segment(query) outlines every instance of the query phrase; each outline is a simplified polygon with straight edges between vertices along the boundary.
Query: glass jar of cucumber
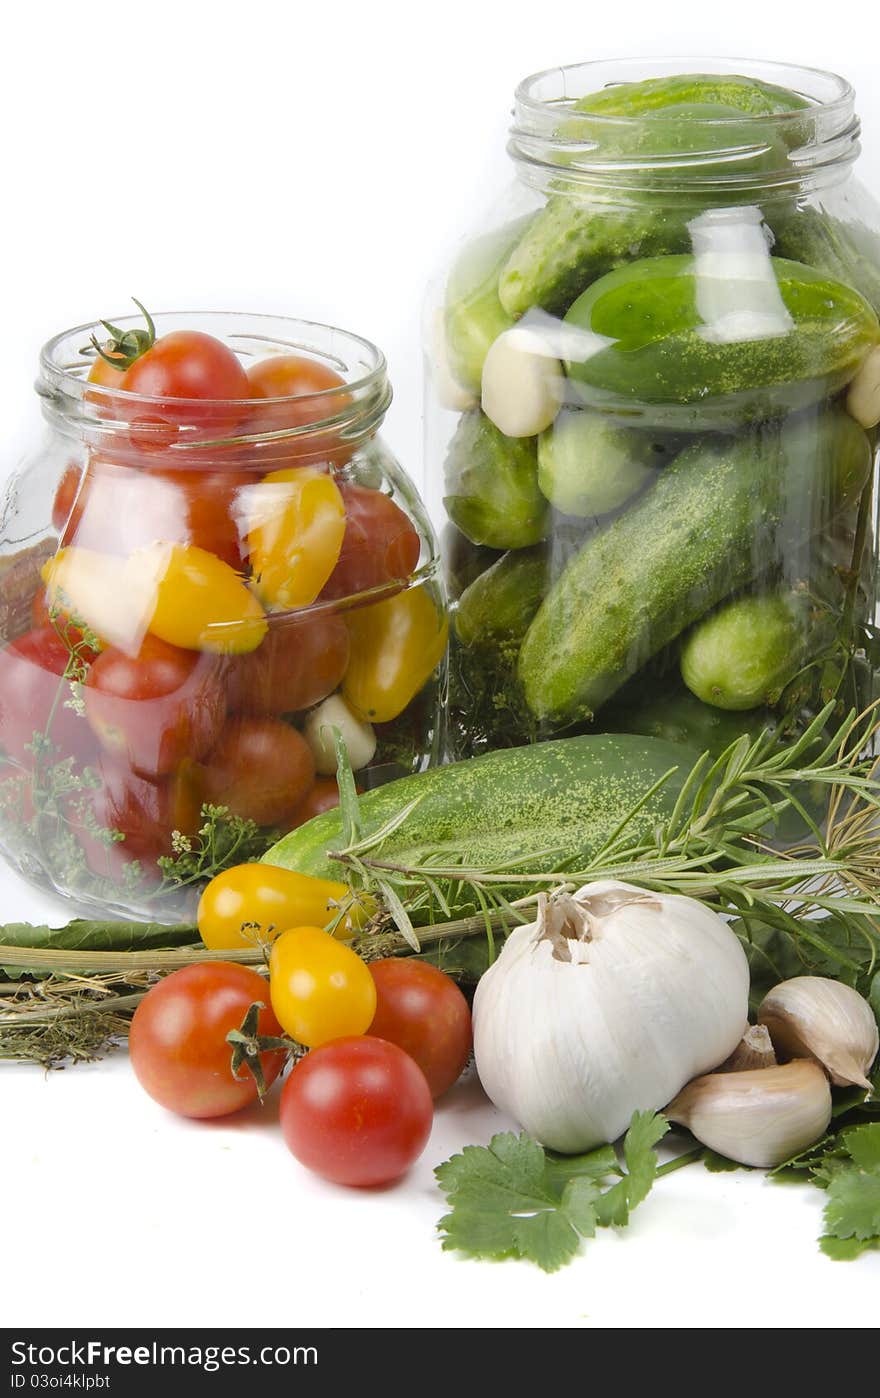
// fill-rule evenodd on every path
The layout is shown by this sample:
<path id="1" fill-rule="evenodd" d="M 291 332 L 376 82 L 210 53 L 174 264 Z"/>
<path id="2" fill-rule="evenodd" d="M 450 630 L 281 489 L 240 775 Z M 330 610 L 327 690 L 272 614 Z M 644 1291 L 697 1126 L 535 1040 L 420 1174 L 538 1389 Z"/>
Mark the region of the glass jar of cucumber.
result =
<path id="1" fill-rule="evenodd" d="M 833 698 L 846 708 L 870 703 L 880 651 L 877 629 L 877 427 L 880 415 L 880 212 L 852 175 L 859 132 L 851 86 L 831 73 L 706 59 L 582 64 L 531 76 L 518 88 L 510 143 L 517 182 L 482 228 L 463 242 L 429 309 L 427 414 L 428 470 L 454 605 L 450 663 L 450 733 L 457 757 L 576 731 L 620 730 L 675 738 L 696 750 L 720 751 L 739 735 L 773 725 L 786 735 Z"/>
<path id="2" fill-rule="evenodd" d="M 420 769 L 444 750 L 442 688 L 448 626 L 435 537 L 416 490 L 379 435 L 391 396 L 384 356 L 366 340 L 338 329 L 278 317 L 216 314 L 131 317 L 79 327 L 55 337 L 42 351 L 38 387 L 45 423 L 44 435 L 6 487 L 0 534 L 0 850 L 26 877 L 82 906 L 167 921 L 189 914 L 198 885 L 222 866 L 259 857 L 282 833 L 338 801 L 336 737 L 342 738 L 359 790 Z"/>

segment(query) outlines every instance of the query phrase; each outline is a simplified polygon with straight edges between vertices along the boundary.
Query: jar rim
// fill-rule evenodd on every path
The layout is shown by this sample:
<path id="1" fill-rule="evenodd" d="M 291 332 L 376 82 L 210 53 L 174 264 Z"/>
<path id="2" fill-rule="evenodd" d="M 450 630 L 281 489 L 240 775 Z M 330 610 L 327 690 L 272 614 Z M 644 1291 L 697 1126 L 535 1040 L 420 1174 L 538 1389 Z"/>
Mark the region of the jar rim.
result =
<path id="1" fill-rule="evenodd" d="M 671 193 L 702 187 L 748 191 L 815 181 L 852 163 L 859 152 L 859 122 L 854 110 L 855 90 L 845 77 L 821 69 L 762 60 L 695 56 L 596 60 L 550 68 L 525 77 L 516 88 L 514 118 L 508 149 L 525 181 L 544 188 L 551 178 L 556 187 L 589 183 L 657 191 L 658 180 Z M 662 128 L 675 115 L 675 101 L 651 111 L 623 115 L 581 110 L 577 104 L 588 96 L 613 90 L 615 85 L 687 75 L 751 79 L 794 92 L 805 104 L 789 110 L 768 113 L 723 109 L 717 116 L 709 103 L 687 116 L 690 130 L 713 138 L 683 149 L 674 143 L 654 149 L 639 136 Z"/>
<path id="2" fill-rule="evenodd" d="M 216 338 L 266 344 L 274 355 L 284 351 L 299 352 L 336 370 L 347 369 L 347 362 L 342 355 L 316 348 L 315 339 L 325 335 L 346 343 L 365 357 L 361 373 L 338 386 L 274 398 L 260 398 L 260 404 L 282 404 L 294 401 L 329 401 L 340 394 L 368 390 L 388 374 L 388 363 L 381 349 L 365 337 L 318 320 L 237 310 L 167 310 L 152 315 L 159 334 L 172 330 L 206 330 L 209 323 L 216 331 L 224 322 L 261 324 L 267 331 L 271 325 L 288 334 L 270 334 L 240 329 Z M 99 383 L 89 383 L 86 376 L 95 358 L 76 344 L 76 358 L 70 358 L 75 342 L 105 333 L 104 321 L 96 320 L 61 331 L 44 343 L 38 358 L 42 376 L 49 388 L 80 399 L 87 390 L 91 402 L 100 403 L 116 400 L 134 404 L 174 403 L 180 408 L 190 404 L 218 403 L 234 407 L 255 401 L 251 398 L 209 398 L 157 397 Z M 126 314 L 107 318 L 123 330 L 143 329 L 143 316 Z M 228 345 L 241 354 L 244 345 Z"/>
<path id="3" fill-rule="evenodd" d="M 568 87 L 570 79 L 578 74 L 590 75 L 606 68 L 618 72 L 617 83 L 640 80 L 637 76 L 627 77 L 624 70 L 651 68 L 650 77 L 699 75 L 752 77 L 767 81 L 797 74 L 804 79 L 819 80 L 836 89 L 833 96 L 817 98 L 795 87 L 797 94 L 808 98 L 807 108 L 770 114 L 739 112 L 724 116 L 700 116 L 700 124 L 710 126 L 730 124 L 736 126 L 753 122 L 763 124 L 788 122 L 804 113 L 845 111 L 855 98 L 855 89 L 848 80 L 835 72 L 805 65 L 792 65 L 779 61 L 706 55 L 674 56 L 652 59 L 631 57 L 591 60 L 552 67 L 528 75 L 515 88 L 515 99 L 518 109 L 544 114 L 552 103 L 558 107 L 616 85 L 610 82 L 596 84 L 592 82 L 585 93 L 564 92 L 555 98 L 533 95 L 539 86 L 549 87 L 554 80 L 562 80 L 563 87 Z M 668 120 L 668 112 L 642 112 L 633 116 L 614 115 L 582 109 L 577 112 L 602 125 L 626 126 L 657 120 Z M 777 81 L 777 85 L 791 87 L 791 82 Z"/>

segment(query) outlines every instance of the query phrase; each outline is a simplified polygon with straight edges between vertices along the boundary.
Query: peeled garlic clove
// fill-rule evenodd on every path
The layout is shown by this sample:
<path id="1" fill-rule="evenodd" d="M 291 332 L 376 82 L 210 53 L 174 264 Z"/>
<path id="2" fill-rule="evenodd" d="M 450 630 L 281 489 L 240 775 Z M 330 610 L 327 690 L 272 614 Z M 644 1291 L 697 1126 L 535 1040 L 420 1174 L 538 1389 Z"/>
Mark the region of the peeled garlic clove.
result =
<path id="1" fill-rule="evenodd" d="M 515 438 L 536 436 L 551 425 L 559 410 L 564 394 L 564 378 L 560 361 L 554 357 L 542 335 L 526 326 L 516 326 L 500 334 L 488 350 L 482 372 L 482 409 L 503 435 Z"/>
<path id="2" fill-rule="evenodd" d="M 769 992 L 759 1007 L 757 1021 L 766 1026 L 778 1052 L 785 1057 L 810 1057 L 824 1066 L 836 1086 L 858 1085 L 870 1091 L 872 1086 L 867 1075 L 880 1047 L 877 1024 L 872 1009 L 864 998 L 849 986 L 828 978 L 805 976 L 784 981 Z"/>
<path id="3" fill-rule="evenodd" d="M 858 372 L 852 381 L 848 392 L 846 405 L 849 413 L 862 427 L 869 430 L 880 424 L 880 347 L 875 347 L 867 356 Z"/>
<path id="4" fill-rule="evenodd" d="M 778 1065 L 770 1034 L 763 1024 L 748 1027 L 732 1055 L 716 1071 L 723 1072 L 744 1071 L 771 1068 Z"/>
<path id="5" fill-rule="evenodd" d="M 313 754 L 316 771 L 321 775 L 334 775 L 337 769 L 337 760 L 334 729 L 338 729 L 345 744 L 352 771 L 359 771 L 371 761 L 376 751 L 377 741 L 373 727 L 356 716 L 341 696 L 335 693 L 307 714 L 303 729 L 303 734 Z"/>
<path id="6" fill-rule="evenodd" d="M 672 1121 L 686 1126 L 701 1143 L 735 1161 L 750 1166 L 770 1168 L 780 1164 L 819 1139 L 829 1126 L 832 1107 L 830 1089 L 825 1072 L 811 1060 L 798 1060 L 786 1065 L 740 1072 L 713 1073 L 693 1080 L 666 1108 L 664 1114 Z"/>

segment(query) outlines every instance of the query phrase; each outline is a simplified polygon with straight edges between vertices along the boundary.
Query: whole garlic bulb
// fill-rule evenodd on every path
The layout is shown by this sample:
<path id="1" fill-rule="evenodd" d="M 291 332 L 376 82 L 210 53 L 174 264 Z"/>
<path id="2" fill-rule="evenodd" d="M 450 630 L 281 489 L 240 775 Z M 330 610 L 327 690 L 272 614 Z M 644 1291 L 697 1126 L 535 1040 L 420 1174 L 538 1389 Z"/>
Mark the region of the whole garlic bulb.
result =
<path id="1" fill-rule="evenodd" d="M 690 1080 L 723 1062 L 736 1049 L 747 1023 L 749 976 L 746 957 L 737 937 L 722 918 L 692 898 L 651 892 L 607 879 L 587 885 L 574 895 L 542 900 L 536 922 L 516 929 L 479 983 L 474 1000 L 474 1047 L 477 1070 L 488 1096 L 545 1146 L 571 1154 L 620 1137 L 636 1109 L 659 1110 Z"/>

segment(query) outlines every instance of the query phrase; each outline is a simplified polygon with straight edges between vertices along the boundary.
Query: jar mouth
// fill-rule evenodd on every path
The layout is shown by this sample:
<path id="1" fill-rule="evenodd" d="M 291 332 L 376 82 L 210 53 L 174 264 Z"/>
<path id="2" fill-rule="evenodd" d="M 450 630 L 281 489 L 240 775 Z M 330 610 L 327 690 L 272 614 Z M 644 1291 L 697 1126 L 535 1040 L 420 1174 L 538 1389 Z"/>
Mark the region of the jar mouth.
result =
<path id="1" fill-rule="evenodd" d="M 590 181 L 656 189 L 659 182 L 671 189 L 705 185 L 755 188 L 802 182 L 812 173 L 851 163 L 858 154 L 859 123 L 854 111 L 855 91 L 846 79 L 820 69 L 744 59 L 693 56 L 647 59 L 598 60 L 550 69 L 528 76 L 518 86 L 508 149 L 527 181 L 539 185 L 551 171 L 554 184 L 567 177 L 574 183 Z M 582 105 L 591 95 L 605 95 L 620 85 L 654 79 L 686 77 L 747 78 L 794 92 L 803 104 L 790 110 L 746 111 L 699 103 L 698 95 L 670 97 L 671 105 L 626 116 Z M 689 107 L 686 118 L 690 141 L 685 148 L 664 148 L 664 134 L 675 120 L 675 101 Z"/>
<path id="2" fill-rule="evenodd" d="M 276 397 L 211 399 L 144 395 L 87 380 L 96 356 L 90 339 L 105 340 L 107 332 L 101 322 L 86 323 L 58 333 L 41 348 L 38 387 L 45 413 L 71 434 L 117 439 L 136 424 L 139 439 L 149 438 L 152 420 L 167 412 L 176 425 L 174 442 L 168 442 L 167 424 L 156 423 L 157 441 L 164 451 L 181 452 L 214 444 L 282 441 L 313 436 L 330 430 L 348 442 L 372 435 L 381 423 L 392 398 L 385 356 L 372 342 L 351 332 L 321 323 L 288 317 L 240 312 L 162 312 L 154 315 L 157 339 L 173 331 L 199 331 L 214 336 L 232 349 L 245 367 L 276 356 L 295 353 L 336 372 L 343 381 L 339 386 Z M 128 314 L 109 319 L 122 330 L 143 328 L 142 317 Z M 284 407 L 295 403 L 300 420 L 292 425 L 282 424 Z M 268 430 L 248 430 L 247 413 L 258 413 Z"/>

